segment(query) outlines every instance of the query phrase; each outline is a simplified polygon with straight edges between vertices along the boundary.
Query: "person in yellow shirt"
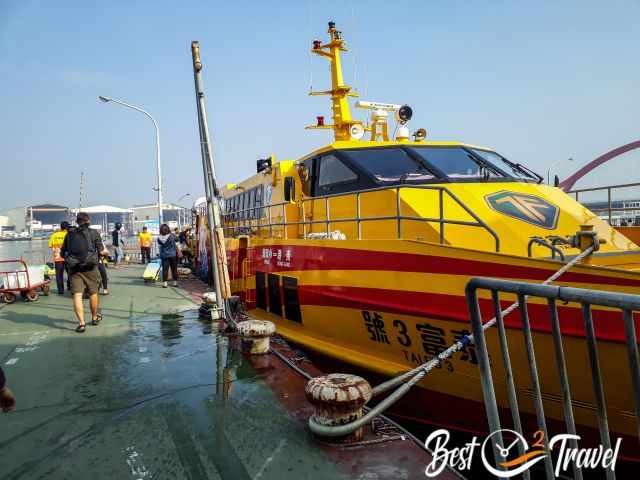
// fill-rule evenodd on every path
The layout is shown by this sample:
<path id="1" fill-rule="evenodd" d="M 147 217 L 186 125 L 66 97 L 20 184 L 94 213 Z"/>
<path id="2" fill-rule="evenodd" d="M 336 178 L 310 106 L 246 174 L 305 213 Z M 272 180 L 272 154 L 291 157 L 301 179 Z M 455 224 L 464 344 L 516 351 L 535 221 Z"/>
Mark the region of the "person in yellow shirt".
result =
<path id="1" fill-rule="evenodd" d="M 146 225 L 139 234 L 138 236 L 141 253 L 142 263 L 145 264 L 150 262 L 150 255 L 152 240 L 152 235 L 148 231 Z"/>
<path id="2" fill-rule="evenodd" d="M 64 281 L 65 263 L 60 254 L 61 248 L 70 226 L 69 222 L 63 221 L 60 225 L 60 229 L 52 234 L 49 240 L 48 245 L 52 252 L 55 269 L 57 289 L 59 295 L 64 295 Z M 67 287 L 70 289 L 68 278 L 67 280 Z"/>

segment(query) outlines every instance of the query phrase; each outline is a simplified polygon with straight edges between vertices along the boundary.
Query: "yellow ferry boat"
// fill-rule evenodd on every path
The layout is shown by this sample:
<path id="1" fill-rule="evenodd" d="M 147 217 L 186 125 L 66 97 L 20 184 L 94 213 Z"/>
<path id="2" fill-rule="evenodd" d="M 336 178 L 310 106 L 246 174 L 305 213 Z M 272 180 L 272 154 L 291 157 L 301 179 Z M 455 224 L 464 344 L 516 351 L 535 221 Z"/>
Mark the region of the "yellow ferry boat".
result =
<path id="1" fill-rule="evenodd" d="M 370 378 L 395 376 L 425 362 L 470 331 L 464 292 L 469 278 L 480 275 L 540 283 L 559 269 L 562 260 L 581 252 L 563 240 L 581 230 L 593 229 L 601 242 L 599 250 L 560 278 L 556 284 L 640 294 L 640 248 L 558 188 L 543 184 L 541 177 L 523 165 L 508 160 L 492 149 L 453 141 L 431 141 L 423 128 L 409 134 L 410 107 L 367 101 L 355 105 L 372 113 L 367 123 L 352 118 L 348 98 L 358 96 L 342 79 L 341 52 L 347 51 L 341 33 L 330 22 L 328 43 L 314 41 L 312 52 L 330 61 L 331 90 L 310 93 L 332 97 L 332 124 L 319 117 L 311 129 L 333 129 L 335 141 L 295 160 L 276 160 L 274 156 L 257 161 L 257 174 L 239 183 L 224 188 L 224 222 L 232 291 L 243 299 L 253 317 L 274 321 L 281 335 L 313 351 L 370 373 Z M 394 413 L 422 421 L 475 432 L 487 430 L 474 346 L 469 346 L 422 380 L 418 394 Z M 622 320 L 605 309 L 593 309 L 611 431 L 618 435 L 633 436 L 635 423 L 632 389 L 627 372 L 619 369 L 627 364 Z M 565 348 L 577 425 L 595 428 L 594 402 L 581 314 L 577 305 L 559 306 L 565 337 Z M 547 417 L 562 420 L 562 399 L 555 368 L 551 368 L 553 349 L 546 305 L 541 302 L 529 306 Z M 512 361 L 518 390 L 530 393 L 526 353 L 513 348 Z M 515 312 L 505 319 L 512 345 L 522 345 L 519 314 Z M 497 339 L 489 330 L 486 335 L 490 350 L 499 358 Z M 483 310 L 492 312 L 489 294 L 479 299 Z M 637 442 L 631 439 L 626 456 L 637 456 Z M 498 388 L 499 405 L 507 406 L 506 393 Z M 388 115 L 396 117 L 397 127 L 392 135 Z M 532 404 L 520 407 L 526 413 L 535 413 Z"/>

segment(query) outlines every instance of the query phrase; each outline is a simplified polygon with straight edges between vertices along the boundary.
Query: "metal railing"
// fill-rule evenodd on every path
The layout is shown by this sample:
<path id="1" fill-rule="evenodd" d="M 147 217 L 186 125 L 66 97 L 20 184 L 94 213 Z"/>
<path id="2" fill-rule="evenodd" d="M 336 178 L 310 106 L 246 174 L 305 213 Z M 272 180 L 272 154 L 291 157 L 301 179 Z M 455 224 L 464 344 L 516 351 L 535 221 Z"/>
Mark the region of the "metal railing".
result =
<path id="1" fill-rule="evenodd" d="M 357 239 L 362 240 L 362 224 L 366 222 L 379 221 L 395 221 L 397 238 L 402 239 L 402 221 L 412 221 L 439 224 L 439 244 L 445 244 L 445 225 L 459 225 L 484 229 L 494 239 L 496 252 L 500 252 L 500 239 L 496 232 L 479 217 L 461 200 L 444 186 L 401 186 L 383 187 L 352 192 L 305 198 L 295 202 L 282 202 L 263 206 L 259 205 L 247 208 L 229 211 L 224 213 L 224 231 L 233 234 L 249 234 L 256 229 L 269 229 L 269 235 L 273 236 L 273 227 L 284 227 L 284 234 L 286 239 L 288 234 L 286 227 L 303 225 L 303 238 L 307 238 L 307 228 L 314 225 L 325 225 L 326 235 L 330 234 L 332 225 L 343 223 L 356 223 Z M 402 202 L 400 192 L 405 189 L 416 190 L 429 190 L 438 192 L 438 217 L 427 217 L 402 215 Z M 395 215 L 362 216 L 362 195 L 384 191 L 395 191 Z M 344 218 L 331 218 L 330 200 L 346 197 L 354 197 L 356 216 Z M 475 221 L 447 219 L 444 213 L 445 196 L 449 198 Z M 311 202 L 324 202 L 324 219 L 312 220 L 307 219 L 307 212 L 306 205 Z M 287 221 L 286 206 L 300 206 L 302 220 Z M 273 221 L 274 216 L 272 212 L 273 208 L 280 209 L 282 221 Z"/>
<path id="2" fill-rule="evenodd" d="M 636 413 L 638 439 L 640 440 L 640 363 L 633 314 L 634 310 L 640 310 L 640 296 L 626 294 L 485 278 L 472 278 L 466 286 L 466 295 L 476 347 L 485 406 L 490 432 L 498 432 L 501 427 L 489 358 L 478 299 L 478 290 L 490 290 L 497 322 L 500 348 L 506 376 L 507 397 L 515 431 L 522 435 L 522 428 L 507 339 L 499 297 L 499 292 L 517 294 L 528 363 L 538 428 L 544 433 L 545 446 L 548 451 L 546 422 L 527 306 L 527 297 L 539 297 L 547 300 L 549 310 L 557 371 L 562 393 L 562 401 L 567 433 L 575 435 L 576 431 L 569 383 L 557 306 L 557 302 L 573 302 L 581 304 L 595 400 L 599 434 L 603 449 L 611 448 L 605 399 L 591 307 L 597 305 L 621 310 L 622 314 Z M 504 445 L 500 433 L 492 436 L 496 464 L 501 460 L 498 444 Z M 550 456 L 545 457 L 545 470 L 548 479 L 555 478 Z M 573 462 L 575 479 L 582 479 L 582 472 Z M 615 479 L 615 473 L 607 469 L 607 479 Z M 577 441 L 569 440 L 571 447 L 577 449 Z M 520 455 L 525 452 L 520 444 Z"/>
<path id="3" fill-rule="evenodd" d="M 571 190 L 566 193 L 569 194 L 573 194 L 578 202 L 580 193 L 588 192 L 607 191 L 607 208 L 591 208 L 591 211 L 596 213 L 601 212 L 608 212 L 608 221 L 611 226 L 612 219 L 612 213 L 620 211 L 636 211 L 640 210 L 640 207 L 613 207 L 612 202 L 612 191 L 618 189 L 636 187 L 640 187 L 640 183 L 631 183 L 627 184 L 620 184 L 598 187 Z"/>

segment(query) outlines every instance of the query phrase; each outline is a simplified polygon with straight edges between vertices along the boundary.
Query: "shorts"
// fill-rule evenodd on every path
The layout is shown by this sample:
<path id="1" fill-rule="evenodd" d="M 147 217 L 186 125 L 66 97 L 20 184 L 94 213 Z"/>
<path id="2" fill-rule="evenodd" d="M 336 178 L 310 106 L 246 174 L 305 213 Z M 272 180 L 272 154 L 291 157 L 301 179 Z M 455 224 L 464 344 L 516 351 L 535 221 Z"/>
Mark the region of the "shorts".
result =
<path id="1" fill-rule="evenodd" d="M 72 293 L 77 294 L 84 293 L 86 289 L 90 295 L 97 294 L 98 292 L 100 281 L 100 275 L 97 265 L 93 269 L 85 271 L 72 272 L 70 276 L 71 288 Z"/>

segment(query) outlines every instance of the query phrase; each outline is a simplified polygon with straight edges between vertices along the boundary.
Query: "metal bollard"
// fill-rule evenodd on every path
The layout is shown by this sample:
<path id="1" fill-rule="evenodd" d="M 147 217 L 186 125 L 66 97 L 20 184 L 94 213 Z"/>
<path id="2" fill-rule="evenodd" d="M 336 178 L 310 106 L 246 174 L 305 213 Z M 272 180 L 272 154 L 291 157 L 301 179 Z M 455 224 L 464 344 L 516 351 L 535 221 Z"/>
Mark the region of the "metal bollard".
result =
<path id="1" fill-rule="evenodd" d="M 211 305 L 215 305 L 216 303 L 216 296 L 215 292 L 207 292 L 202 295 L 202 299 L 204 303 Z"/>
<path id="2" fill-rule="evenodd" d="M 600 243 L 602 243 L 598 237 L 593 225 L 582 224 L 579 231 L 576 232 L 575 239 L 576 247 L 580 249 L 583 253 L 588 248 L 593 246 L 595 251 L 599 250 Z M 588 255 L 582 262 L 584 264 L 592 264 L 592 255 Z"/>
<path id="3" fill-rule="evenodd" d="M 363 407 L 371 398 L 371 385 L 363 378 L 355 375 L 345 374 L 330 374 L 325 376 L 313 378 L 306 384 L 305 393 L 308 400 L 316 408 L 313 417 L 318 424 L 330 426 L 345 425 L 363 416 Z M 351 435 L 341 438 L 341 441 L 360 441 L 364 435 L 361 427 Z"/>
<path id="4" fill-rule="evenodd" d="M 269 338 L 276 332 L 275 324 L 269 321 L 255 320 L 245 320 L 237 324 L 238 333 L 241 335 L 243 347 L 249 350 L 252 355 L 256 355 L 268 353 L 270 345 Z"/>
<path id="5" fill-rule="evenodd" d="M 199 309 L 199 314 L 201 318 L 205 318 L 216 321 L 220 319 L 220 310 L 217 303 L 216 298 L 216 292 L 207 292 L 202 295 L 202 303 Z"/>

